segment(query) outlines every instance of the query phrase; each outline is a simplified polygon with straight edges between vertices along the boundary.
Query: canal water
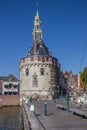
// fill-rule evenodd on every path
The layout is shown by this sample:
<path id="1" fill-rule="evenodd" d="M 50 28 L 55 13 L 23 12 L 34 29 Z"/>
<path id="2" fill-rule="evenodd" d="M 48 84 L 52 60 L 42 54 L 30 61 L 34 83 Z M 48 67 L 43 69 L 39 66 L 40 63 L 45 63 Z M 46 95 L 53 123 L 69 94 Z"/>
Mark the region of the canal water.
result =
<path id="1" fill-rule="evenodd" d="M 23 125 L 22 120 L 21 111 L 20 107 L 16 106 L 17 107 L 4 107 L 0 108 L 0 130 L 23 130 Z"/>

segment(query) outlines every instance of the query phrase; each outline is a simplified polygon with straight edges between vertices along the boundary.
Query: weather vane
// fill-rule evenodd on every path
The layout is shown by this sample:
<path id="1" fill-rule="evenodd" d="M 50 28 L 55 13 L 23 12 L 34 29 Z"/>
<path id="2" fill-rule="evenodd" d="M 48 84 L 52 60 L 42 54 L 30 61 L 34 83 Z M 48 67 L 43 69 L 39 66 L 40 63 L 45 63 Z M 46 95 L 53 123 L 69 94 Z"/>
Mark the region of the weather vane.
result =
<path id="1" fill-rule="evenodd" d="M 37 10 L 39 5 L 39 4 L 38 0 L 36 4 Z"/>

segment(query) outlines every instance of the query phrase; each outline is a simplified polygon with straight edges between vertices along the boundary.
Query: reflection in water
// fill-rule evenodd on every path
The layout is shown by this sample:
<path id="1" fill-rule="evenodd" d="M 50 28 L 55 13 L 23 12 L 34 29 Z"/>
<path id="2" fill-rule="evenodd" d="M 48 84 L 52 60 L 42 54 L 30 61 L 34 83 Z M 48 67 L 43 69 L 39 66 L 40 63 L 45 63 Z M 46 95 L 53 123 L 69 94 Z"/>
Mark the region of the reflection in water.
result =
<path id="1" fill-rule="evenodd" d="M 0 130 L 23 130 L 23 126 L 22 121 L 21 111 L 20 107 L 16 106 L 17 107 L 6 107 L 0 108 Z"/>

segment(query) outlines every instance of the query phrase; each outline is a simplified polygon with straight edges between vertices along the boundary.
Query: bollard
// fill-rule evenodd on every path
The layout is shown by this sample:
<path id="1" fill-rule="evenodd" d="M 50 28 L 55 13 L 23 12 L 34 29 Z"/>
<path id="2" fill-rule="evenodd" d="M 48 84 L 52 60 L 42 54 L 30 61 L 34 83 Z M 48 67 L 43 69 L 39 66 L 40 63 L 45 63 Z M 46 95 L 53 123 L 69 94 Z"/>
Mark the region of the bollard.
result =
<path id="1" fill-rule="evenodd" d="M 35 114 L 35 109 L 34 105 L 30 105 L 30 112 L 31 114 Z"/>
<path id="2" fill-rule="evenodd" d="M 45 101 L 44 106 L 44 115 L 47 116 L 47 103 Z"/>
<path id="3" fill-rule="evenodd" d="M 28 102 L 27 98 L 25 101 L 26 105 Z"/>
<path id="4" fill-rule="evenodd" d="M 54 97 L 54 102 L 56 102 L 55 99 Z"/>
<path id="5" fill-rule="evenodd" d="M 68 109 L 70 109 L 69 106 L 69 93 L 68 91 L 65 98 L 66 98 L 67 110 L 67 112 L 71 111 Z"/>
<path id="6" fill-rule="evenodd" d="M 32 97 L 30 97 L 30 103 L 32 103 Z"/>
<path id="7" fill-rule="evenodd" d="M 54 94 L 53 99 L 55 103 L 56 101 L 55 95 Z"/>

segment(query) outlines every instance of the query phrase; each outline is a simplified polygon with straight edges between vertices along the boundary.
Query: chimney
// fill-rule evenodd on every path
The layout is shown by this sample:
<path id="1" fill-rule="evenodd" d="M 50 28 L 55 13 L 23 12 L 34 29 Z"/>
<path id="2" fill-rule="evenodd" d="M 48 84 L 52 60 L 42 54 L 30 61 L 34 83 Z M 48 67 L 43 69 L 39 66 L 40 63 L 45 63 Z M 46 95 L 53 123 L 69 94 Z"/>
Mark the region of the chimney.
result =
<path id="1" fill-rule="evenodd" d="M 37 52 L 37 43 L 35 38 L 34 43 L 34 54 L 38 53 Z"/>

